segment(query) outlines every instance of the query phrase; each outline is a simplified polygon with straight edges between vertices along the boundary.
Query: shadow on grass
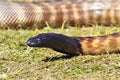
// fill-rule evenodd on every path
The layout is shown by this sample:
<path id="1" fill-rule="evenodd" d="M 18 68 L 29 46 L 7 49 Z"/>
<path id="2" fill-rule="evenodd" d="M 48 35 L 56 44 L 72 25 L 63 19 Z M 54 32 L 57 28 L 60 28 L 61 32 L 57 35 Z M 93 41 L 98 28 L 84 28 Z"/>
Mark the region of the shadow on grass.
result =
<path id="1" fill-rule="evenodd" d="M 69 59 L 73 57 L 75 57 L 75 55 L 65 55 L 58 57 L 59 56 L 52 57 L 48 57 L 45 59 L 41 61 L 43 61 L 47 62 L 52 61 L 54 61 L 62 59 L 62 60 L 65 59 Z"/>

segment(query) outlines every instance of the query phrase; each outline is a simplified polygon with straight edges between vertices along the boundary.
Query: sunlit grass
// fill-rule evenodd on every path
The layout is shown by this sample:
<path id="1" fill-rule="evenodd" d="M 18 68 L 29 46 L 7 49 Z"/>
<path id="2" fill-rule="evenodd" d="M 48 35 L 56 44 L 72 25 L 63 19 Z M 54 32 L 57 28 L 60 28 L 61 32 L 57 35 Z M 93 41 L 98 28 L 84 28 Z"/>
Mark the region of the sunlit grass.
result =
<path id="1" fill-rule="evenodd" d="M 43 48 L 39 49 L 40 48 L 34 48 L 24 47 L 18 46 L 22 43 L 25 43 L 27 40 L 28 39 L 33 36 L 42 33 L 58 33 L 63 34 L 69 36 L 98 36 L 106 34 L 112 34 L 110 33 L 120 32 L 120 27 L 109 27 L 97 26 L 98 25 L 91 27 L 87 27 L 79 28 L 71 27 L 64 29 L 54 29 L 46 27 L 46 28 L 39 30 L 40 29 L 30 30 L 21 30 L 23 29 L 17 30 L 0 30 L 0 77 L 1 79 L 4 78 L 7 80 L 22 80 L 20 79 L 29 80 L 36 80 L 34 79 L 43 80 L 119 80 L 120 78 L 120 55 L 118 54 L 114 54 L 98 55 L 92 56 L 94 55 L 86 55 L 74 57 L 70 58 L 65 55 L 58 52 L 56 52 L 50 49 Z"/>
<path id="2" fill-rule="evenodd" d="M 86 55 L 74 57 L 70 58 L 65 55 L 58 52 L 56 52 L 50 49 L 42 48 L 37 48 L 23 47 L 19 45 L 23 43 L 24 43 L 31 37 L 38 34 L 45 33 L 58 33 L 63 34 L 69 36 L 98 36 L 106 34 L 112 34 L 110 33 L 120 32 L 120 26 L 111 27 L 107 27 L 95 25 L 96 26 L 90 27 L 76 28 L 71 27 L 64 29 L 53 29 L 49 27 L 39 30 L 40 29 L 30 30 L 22 30 L 24 29 L 16 30 L 10 30 L 12 29 L 6 30 L 0 30 L 0 80 L 120 80 L 120 54 L 115 54 L 115 53 L 108 55 L 110 54 L 100 55 L 94 55 L 96 56 L 90 55 Z M 29 1 L 27 0 L 7 0 L 10 1 Z M 34 0 L 28 0 L 31 2 Z M 45 1 L 43 0 L 38 0 L 41 1 Z"/>

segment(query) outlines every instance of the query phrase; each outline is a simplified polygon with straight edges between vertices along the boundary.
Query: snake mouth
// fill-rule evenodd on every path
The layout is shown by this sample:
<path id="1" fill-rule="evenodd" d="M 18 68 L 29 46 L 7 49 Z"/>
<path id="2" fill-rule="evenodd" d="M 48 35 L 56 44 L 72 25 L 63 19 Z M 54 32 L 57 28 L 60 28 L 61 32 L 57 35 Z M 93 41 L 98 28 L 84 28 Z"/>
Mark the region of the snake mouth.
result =
<path id="1" fill-rule="evenodd" d="M 37 37 L 37 39 L 35 36 L 34 38 L 30 38 L 26 43 L 25 45 L 26 45 L 30 47 L 40 47 L 42 45 L 42 41 L 41 38 Z"/>
<path id="2" fill-rule="evenodd" d="M 25 43 L 20 44 L 20 46 L 25 46 L 34 47 L 38 47 L 39 46 L 41 42 L 40 43 L 40 39 L 30 39 Z"/>
<path id="3" fill-rule="evenodd" d="M 25 43 L 19 45 L 22 46 L 28 46 L 33 47 L 37 47 L 38 43 L 37 43 L 33 41 L 29 40 Z"/>

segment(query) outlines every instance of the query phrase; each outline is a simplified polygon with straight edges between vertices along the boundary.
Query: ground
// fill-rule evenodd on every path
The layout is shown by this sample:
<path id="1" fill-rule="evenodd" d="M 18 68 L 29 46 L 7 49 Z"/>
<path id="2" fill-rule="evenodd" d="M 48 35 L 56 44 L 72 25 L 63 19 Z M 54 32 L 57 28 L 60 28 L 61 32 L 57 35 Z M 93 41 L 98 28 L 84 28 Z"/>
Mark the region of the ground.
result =
<path id="1" fill-rule="evenodd" d="M 74 28 L 70 27 L 65 29 L 54 29 L 47 27 L 43 29 L 27 30 L 19 29 L 21 30 L 10 30 L 12 29 L 6 30 L 0 30 L 0 76 L 0 80 L 120 80 L 120 54 L 112 53 L 114 54 L 96 55 L 86 55 L 73 57 L 69 57 L 65 55 L 58 52 L 56 52 L 50 49 L 43 48 L 39 49 L 40 48 L 35 48 L 23 47 L 19 45 L 27 41 L 27 39 L 35 35 L 42 33 L 49 33 L 51 32 L 64 34 L 70 36 L 98 36 L 111 33 L 120 32 L 120 26 L 113 26 L 109 27 L 99 26 L 96 25 L 92 27 Z M 16 0 L 7 0 L 10 1 L 18 1 Z M 26 0 L 18 0 L 21 1 L 28 1 Z M 30 0 L 32 1 L 34 0 Z M 39 0 L 41 1 L 43 0 Z"/>
<path id="2" fill-rule="evenodd" d="M 120 32 L 120 26 L 113 26 L 109 27 L 99 26 L 96 25 L 92 27 L 85 27 L 79 28 L 73 27 L 69 27 L 65 29 L 54 29 L 47 27 L 43 29 L 25 30 L 22 29 L 18 30 L 10 30 L 12 29 L 6 30 L 0 30 L 0 77 L 1 80 L 3 79 L 8 80 L 120 80 L 120 54 L 112 53 L 114 54 L 92 55 L 86 55 L 73 57 L 69 57 L 65 55 L 58 52 L 56 52 L 50 49 L 42 48 L 33 48 L 20 46 L 20 44 L 24 43 L 28 40 L 27 39 L 35 35 L 42 33 L 51 33 L 49 32 L 60 33 L 69 36 L 98 36 L 106 34 L 112 34 L 110 33 Z"/>

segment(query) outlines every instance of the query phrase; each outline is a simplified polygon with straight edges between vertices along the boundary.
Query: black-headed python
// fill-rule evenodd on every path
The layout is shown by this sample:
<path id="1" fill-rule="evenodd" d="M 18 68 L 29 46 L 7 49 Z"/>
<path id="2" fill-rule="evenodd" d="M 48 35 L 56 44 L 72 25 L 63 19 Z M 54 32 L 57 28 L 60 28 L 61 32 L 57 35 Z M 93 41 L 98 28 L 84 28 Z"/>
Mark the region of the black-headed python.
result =
<path id="1" fill-rule="evenodd" d="M 16 28 L 14 29 L 23 28 L 31 28 L 35 26 L 38 26 L 38 28 L 42 28 L 46 26 L 46 23 L 53 27 L 61 27 L 63 23 L 71 25 L 79 25 L 77 26 L 88 25 L 98 24 L 107 25 L 119 25 L 120 23 L 120 0 L 80 0 L 74 1 L 76 0 L 72 0 L 70 1 L 66 1 L 58 2 L 54 1 L 48 2 L 42 2 L 38 3 L 38 2 L 33 3 L 25 2 L 20 3 L 18 2 L 0 2 L 0 28 Z M 49 33 L 43 33 L 29 39 L 25 44 L 31 47 L 44 47 L 51 48 L 54 50 L 70 55 L 90 54 L 101 54 L 109 52 L 109 53 L 114 52 L 119 52 L 120 50 L 120 33 L 116 33 L 102 36 L 86 37 L 69 37 L 61 34 Z"/>

